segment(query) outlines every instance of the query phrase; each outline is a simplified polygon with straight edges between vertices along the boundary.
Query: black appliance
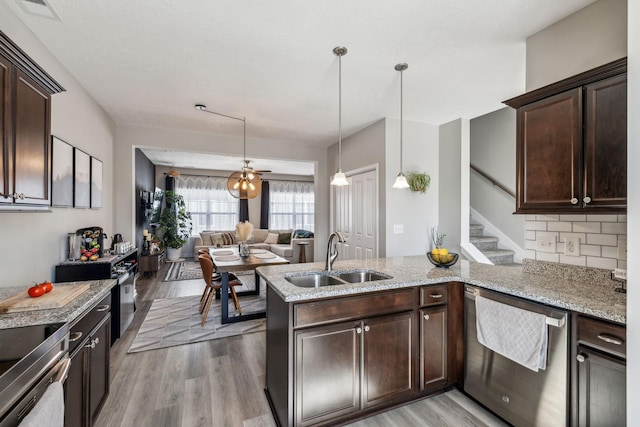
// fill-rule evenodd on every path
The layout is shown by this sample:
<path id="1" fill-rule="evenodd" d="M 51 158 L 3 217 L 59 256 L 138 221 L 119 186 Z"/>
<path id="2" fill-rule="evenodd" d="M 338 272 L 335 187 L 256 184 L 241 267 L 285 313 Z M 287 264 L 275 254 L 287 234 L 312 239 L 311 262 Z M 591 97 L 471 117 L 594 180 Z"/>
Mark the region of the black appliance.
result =
<path id="1" fill-rule="evenodd" d="M 123 238 L 122 234 L 117 233 L 113 236 L 111 244 L 111 251 L 114 251 L 116 242 L 117 243 L 121 243 L 123 242 Z"/>
<path id="2" fill-rule="evenodd" d="M 0 330 L 0 427 L 15 427 L 29 412 L 33 408 L 68 358 L 69 340 L 69 329 L 65 322 L 45 325 L 40 325 Z"/>
<path id="3" fill-rule="evenodd" d="M 81 237 L 81 255 L 87 256 L 87 252 L 92 254 L 96 254 L 101 258 L 103 255 L 105 235 L 101 227 L 94 226 L 79 229 L 76 231 L 76 235 Z"/>

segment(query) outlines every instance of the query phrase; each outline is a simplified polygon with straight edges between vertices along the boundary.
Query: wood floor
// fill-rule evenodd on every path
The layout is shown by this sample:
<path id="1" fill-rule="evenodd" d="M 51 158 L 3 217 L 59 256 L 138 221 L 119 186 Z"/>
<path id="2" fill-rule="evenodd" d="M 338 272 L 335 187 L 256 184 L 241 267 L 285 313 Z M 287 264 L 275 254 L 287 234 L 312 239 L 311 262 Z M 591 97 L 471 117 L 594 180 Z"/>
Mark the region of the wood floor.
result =
<path id="1" fill-rule="evenodd" d="M 154 277 L 137 279 L 136 315 L 132 327 L 113 345 L 111 353 L 111 387 L 110 394 L 96 422 L 95 427 L 138 426 L 169 427 L 195 427 L 199 426 L 218 427 L 271 427 L 275 425 L 263 391 L 265 375 L 265 333 L 257 333 L 131 354 L 126 353 L 154 299 L 202 294 L 203 283 L 202 279 L 170 282 L 162 282 L 167 266 Z M 506 425 L 456 390 L 362 420 L 351 425 L 355 427 L 374 426 L 386 427 L 431 426 L 500 426 Z"/>

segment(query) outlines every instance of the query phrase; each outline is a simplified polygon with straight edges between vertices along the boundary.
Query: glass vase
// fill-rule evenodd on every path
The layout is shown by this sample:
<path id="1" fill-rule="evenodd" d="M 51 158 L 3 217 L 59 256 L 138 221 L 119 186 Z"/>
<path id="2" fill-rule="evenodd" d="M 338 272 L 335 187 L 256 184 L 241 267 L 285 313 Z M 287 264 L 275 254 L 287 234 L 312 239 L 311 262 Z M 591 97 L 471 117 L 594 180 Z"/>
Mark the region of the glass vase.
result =
<path id="1" fill-rule="evenodd" d="M 248 257 L 250 254 L 250 249 L 246 241 L 240 241 L 239 244 L 239 255 L 242 257 Z"/>

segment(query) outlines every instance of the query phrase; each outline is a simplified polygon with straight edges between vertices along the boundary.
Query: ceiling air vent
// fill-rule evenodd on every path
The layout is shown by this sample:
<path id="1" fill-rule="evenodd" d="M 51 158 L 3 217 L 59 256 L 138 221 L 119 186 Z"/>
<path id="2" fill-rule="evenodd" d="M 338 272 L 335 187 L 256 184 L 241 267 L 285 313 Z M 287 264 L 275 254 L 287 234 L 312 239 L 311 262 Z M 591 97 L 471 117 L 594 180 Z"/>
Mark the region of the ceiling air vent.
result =
<path id="1" fill-rule="evenodd" d="M 51 4 L 49 0 L 16 0 L 17 3 L 25 13 L 36 16 L 43 17 L 51 19 L 61 21 L 58 15 Z"/>

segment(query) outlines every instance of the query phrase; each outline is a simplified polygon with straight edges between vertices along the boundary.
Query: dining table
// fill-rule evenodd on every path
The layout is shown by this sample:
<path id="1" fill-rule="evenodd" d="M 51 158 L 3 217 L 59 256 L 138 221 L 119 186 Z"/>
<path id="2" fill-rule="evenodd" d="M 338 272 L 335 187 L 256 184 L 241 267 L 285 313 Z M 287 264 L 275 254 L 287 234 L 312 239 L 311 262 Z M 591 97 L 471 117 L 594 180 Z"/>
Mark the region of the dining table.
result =
<path id="1" fill-rule="evenodd" d="M 221 324 L 235 323 L 253 319 L 266 318 L 266 311 L 261 311 L 238 315 L 233 316 L 229 316 L 229 281 L 230 273 L 243 271 L 254 270 L 260 266 L 289 264 L 288 260 L 277 255 L 265 249 L 251 249 L 248 256 L 240 256 L 239 251 L 237 247 L 225 247 L 221 248 L 211 248 L 209 252 L 213 260 L 216 271 L 221 274 L 221 291 L 220 295 L 221 303 Z M 260 278 L 256 271 L 255 276 L 255 288 L 251 290 L 237 292 L 238 297 L 249 295 L 259 295 L 260 291 Z"/>

